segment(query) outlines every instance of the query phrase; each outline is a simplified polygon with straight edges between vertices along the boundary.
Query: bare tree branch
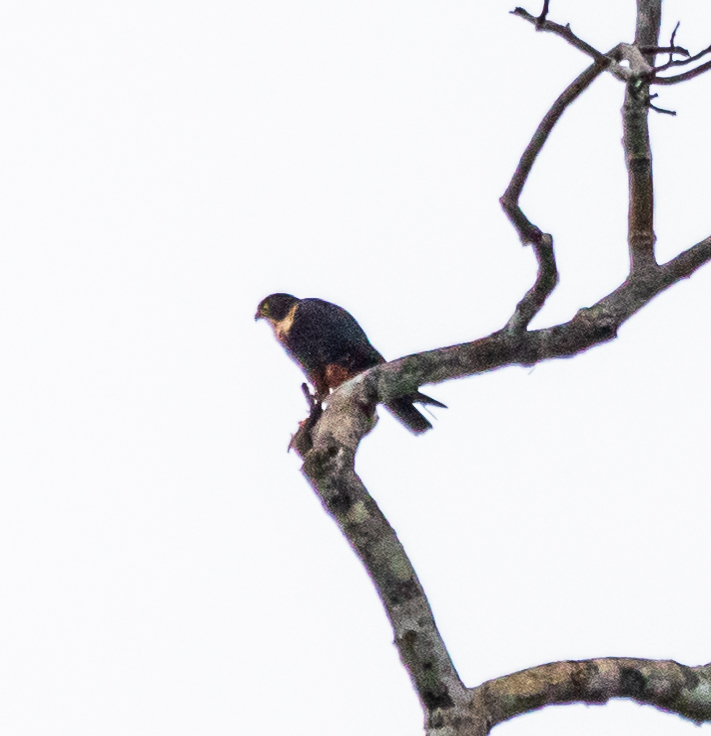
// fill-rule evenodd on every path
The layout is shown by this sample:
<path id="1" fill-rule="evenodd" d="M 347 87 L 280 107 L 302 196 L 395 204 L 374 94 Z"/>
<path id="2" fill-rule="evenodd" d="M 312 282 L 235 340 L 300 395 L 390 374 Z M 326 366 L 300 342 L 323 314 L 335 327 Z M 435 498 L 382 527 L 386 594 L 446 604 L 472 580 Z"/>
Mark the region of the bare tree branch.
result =
<path id="1" fill-rule="evenodd" d="M 702 74 L 711 69 L 711 60 L 695 68 L 684 73 L 668 77 L 656 77 L 650 82 L 653 84 L 657 84 L 668 85 L 683 82 L 691 79 Z"/>
<path id="2" fill-rule="evenodd" d="M 538 242 L 532 243 L 538 263 L 538 272 L 535 284 L 518 304 L 505 329 L 515 333 L 520 333 L 526 329 L 535 315 L 540 311 L 546 300 L 557 284 L 558 280 L 558 273 L 554 254 L 552 237 L 548 234 L 543 234 Z"/>
<path id="3" fill-rule="evenodd" d="M 541 12 L 539 16 L 537 17 L 536 22 L 537 27 L 541 27 L 546 21 L 549 10 L 549 0 L 544 0 L 543 7 Z"/>
<path id="4" fill-rule="evenodd" d="M 649 103 L 649 108 L 654 111 L 662 114 L 666 114 L 671 116 L 675 116 L 677 115 L 676 111 L 670 110 L 663 108 L 661 108 L 653 104 Z"/>
<path id="5" fill-rule="evenodd" d="M 602 658 L 583 661 L 567 661 L 548 664 L 526 670 L 487 682 L 478 688 L 481 692 L 479 698 L 488 712 L 488 720 L 492 726 L 520 714 L 536 710 L 547 705 L 577 703 L 602 704 L 613 698 L 630 698 L 641 704 L 653 705 L 662 710 L 675 713 L 698 724 L 711 720 L 711 664 L 690 668 L 673 661 L 661 661 L 621 658 Z"/>
<path id="6" fill-rule="evenodd" d="M 493 726 L 516 715 L 553 704 L 580 702 L 600 704 L 614 697 L 630 698 L 681 715 L 696 722 L 711 721 L 711 666 L 687 667 L 674 662 L 615 658 L 552 663 L 499 678 L 470 689 L 463 685 L 440 635 L 421 584 L 397 536 L 355 472 L 355 455 L 361 439 L 375 426 L 375 405 L 415 392 L 420 386 L 516 365 L 532 365 L 545 360 L 571 356 L 615 338 L 621 325 L 665 289 L 690 275 L 711 259 L 711 236 L 660 266 L 654 256 L 652 166 L 647 120 L 650 107 L 649 83 L 654 79 L 653 57 L 662 51 L 658 45 L 661 0 L 638 0 L 636 44 L 621 44 L 604 56 L 579 40 L 570 31 L 547 20 L 548 2 L 537 19 L 518 7 L 514 13 L 537 23 L 538 29 L 554 31 L 594 57 L 595 62 L 564 91 L 540 123 L 500 201 L 523 243 L 532 244 L 539 266 L 536 280 L 502 330 L 475 341 L 412 355 L 372 368 L 343 384 L 327 398 L 322 415 L 308 395 L 311 414 L 291 443 L 304 460 L 303 473 L 361 560 L 373 582 L 391 622 L 400 656 L 423 706 L 428 736 L 486 736 Z M 629 63 L 623 117 L 625 155 L 629 174 L 629 244 L 631 264 L 629 275 L 623 284 L 589 308 L 580 309 L 571 321 L 543 329 L 527 330 L 530 323 L 556 285 L 558 277 L 551 236 L 529 222 L 518 203 L 534 162 L 563 111 L 603 72 L 624 57 Z"/>
<path id="7" fill-rule="evenodd" d="M 621 325 L 669 286 L 687 277 L 711 259 L 711 236 L 664 264 L 632 273 L 621 286 L 589 308 L 582 309 L 568 322 L 551 327 L 515 335 L 504 329 L 472 342 L 416 354 L 376 367 L 355 377 L 330 397 L 330 401 L 349 402 L 358 394 L 364 402 L 368 396 L 385 400 L 411 392 L 424 384 L 435 383 L 489 371 L 511 365 L 529 366 L 544 360 L 571 356 L 615 338 Z M 329 403 L 321 424 L 327 419 L 331 407 Z"/>
<path id="8" fill-rule="evenodd" d="M 680 26 L 680 21 L 677 21 L 677 22 L 674 28 L 670 37 L 670 46 L 674 48 L 675 37 L 676 39 L 676 34 Z"/>
<path id="9" fill-rule="evenodd" d="M 694 69 L 682 74 L 670 77 L 662 77 L 658 76 L 659 72 L 674 66 L 683 66 L 694 62 L 711 52 L 711 45 L 691 57 L 688 51 L 674 46 L 675 36 L 680 24 L 678 21 L 670 39 L 669 62 L 655 68 L 655 78 L 650 82 L 656 84 L 672 84 L 688 80 L 703 73 L 711 68 L 711 62 L 707 62 Z M 688 58 L 677 60 L 673 59 L 673 53 L 682 53 Z"/>
<path id="10" fill-rule="evenodd" d="M 629 198 L 628 219 L 628 241 L 631 271 L 649 267 L 655 263 L 654 244 L 656 239 L 653 222 L 654 208 L 652 161 L 648 127 L 649 99 L 649 86 L 641 76 L 635 75 L 628 82 L 623 109 L 623 142 L 628 173 Z"/>
<path id="11" fill-rule="evenodd" d="M 661 24 L 661 4 L 662 0 L 637 0 L 637 17 L 636 22 L 635 45 L 639 47 L 655 48 L 658 47 L 659 35 Z M 646 60 L 650 65 L 654 65 L 655 51 L 645 53 Z"/>
<path id="12" fill-rule="evenodd" d="M 649 81 L 653 84 L 674 84 L 689 80 L 711 69 L 711 62 L 707 62 L 685 73 L 669 77 L 660 77 L 658 73 L 671 67 L 687 65 L 696 61 L 711 52 L 711 45 L 691 57 L 688 51 L 680 47 L 675 47 L 674 40 L 680 23 L 677 23 L 672 34 L 669 48 L 662 48 L 656 47 L 656 42 L 648 45 L 647 40 L 654 37 L 652 21 L 657 21 L 657 27 L 656 36 L 658 40 L 658 29 L 661 16 L 661 0 L 639 0 L 638 7 L 637 43 L 641 46 L 643 52 L 670 53 L 670 57 L 668 62 L 655 68 L 655 77 Z M 678 60 L 673 60 L 673 53 L 682 54 L 688 58 Z M 653 60 L 650 55 L 649 60 L 653 65 Z"/>
<path id="13" fill-rule="evenodd" d="M 432 612 L 412 565 L 394 531 L 354 470 L 355 450 L 361 431 L 368 431 L 374 424 L 372 412 L 360 411 L 352 412 L 351 405 L 345 405 L 347 415 L 335 420 L 335 426 L 347 431 L 330 434 L 333 424 L 320 422 L 314 434 L 313 447 L 305 456 L 303 473 L 319 496 L 327 512 L 336 522 L 365 567 L 378 592 L 392 626 L 401 660 L 411 679 L 427 718 L 427 732 L 435 731 L 445 714 L 462 724 L 474 718 L 468 707 L 470 698 L 454 667 L 436 626 Z M 333 417 L 337 417 L 338 407 L 328 405 Z"/>
<path id="14" fill-rule="evenodd" d="M 651 148 L 649 139 L 648 120 L 650 105 L 649 82 L 653 75 L 653 67 L 661 21 L 661 0 L 637 0 L 637 20 L 634 46 L 625 46 L 626 54 L 632 73 L 627 83 L 623 112 L 623 142 L 628 173 L 629 198 L 628 217 L 628 241 L 631 271 L 650 268 L 656 264 L 654 250 L 656 237 L 654 233 L 654 203 Z M 653 49 L 645 54 L 639 49 Z"/>
<path id="15" fill-rule="evenodd" d="M 662 47 L 646 47 L 644 46 L 640 47 L 640 51 L 644 54 L 652 54 L 669 53 L 670 55 L 677 54 L 689 57 L 690 55 L 689 51 L 682 47 L 676 46 L 672 43 L 670 46 Z M 665 67 L 669 64 L 680 64 L 689 63 L 688 59 L 680 60 L 669 62 L 663 66 Z M 659 69 L 663 67 L 656 67 Z"/>
<path id="16" fill-rule="evenodd" d="M 541 16 L 533 16 L 523 8 L 517 7 L 510 13 L 526 20 L 534 25 L 538 31 L 550 32 L 560 36 L 573 46 L 582 51 L 600 64 L 604 64 L 604 68 L 608 70 L 616 77 L 624 81 L 628 76 L 628 70 L 618 64 L 618 59 L 610 58 L 610 54 L 603 54 L 573 33 L 568 23 L 564 26 L 547 20 L 547 10 L 547 3 Z"/>
<path id="17" fill-rule="evenodd" d="M 553 129 L 565 110 L 607 67 L 612 61 L 611 57 L 619 54 L 619 47 L 615 47 L 606 55 L 601 55 L 600 60 L 589 67 L 560 95 L 541 122 L 520 160 L 509 185 L 500 202 L 524 244 L 540 242 L 542 232 L 526 218 L 518 204 L 523 188 L 535 161 Z"/>
<path id="18" fill-rule="evenodd" d="M 711 45 L 694 56 L 690 56 L 687 51 L 686 54 L 688 58 L 677 60 L 671 59 L 663 65 L 656 67 L 655 71 L 658 72 L 674 66 L 682 66 L 690 64 L 711 52 Z M 679 53 L 679 50 L 674 52 Z"/>
<path id="19" fill-rule="evenodd" d="M 632 697 L 699 722 L 711 720 L 711 668 L 689 668 L 675 663 L 625 659 L 603 659 L 577 663 L 565 662 L 539 667 L 466 689 L 455 670 L 417 576 L 398 538 L 354 470 L 355 454 L 361 438 L 374 427 L 373 408 L 378 401 L 408 393 L 424 383 L 434 383 L 510 365 L 530 365 L 546 359 L 571 356 L 615 337 L 619 326 L 663 290 L 691 274 L 711 258 L 711 236 L 665 264 L 632 273 L 622 286 L 590 308 L 581 310 L 570 322 L 537 331 L 504 329 L 485 338 L 469 343 L 413 355 L 366 371 L 344 384 L 328 398 L 326 410 L 311 432 L 311 448 L 304 456 L 303 473 L 361 560 L 378 591 L 394 631 L 395 642 L 426 714 L 428 736 L 455 733 L 459 736 L 485 736 L 495 724 L 521 713 L 556 703 L 603 702 L 613 697 Z"/>

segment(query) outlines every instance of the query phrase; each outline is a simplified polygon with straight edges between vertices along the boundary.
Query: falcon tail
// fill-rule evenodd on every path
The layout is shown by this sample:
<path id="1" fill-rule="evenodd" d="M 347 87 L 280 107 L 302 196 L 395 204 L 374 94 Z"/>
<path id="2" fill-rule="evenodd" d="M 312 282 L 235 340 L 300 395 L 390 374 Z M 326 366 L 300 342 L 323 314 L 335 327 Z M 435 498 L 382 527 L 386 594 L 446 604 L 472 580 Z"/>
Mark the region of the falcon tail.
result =
<path id="1" fill-rule="evenodd" d="M 415 401 L 422 404 L 437 406 L 443 408 L 448 408 L 444 404 L 418 392 L 389 402 L 385 406 L 392 414 L 415 434 L 420 434 L 433 427 L 429 420 L 413 405 Z"/>

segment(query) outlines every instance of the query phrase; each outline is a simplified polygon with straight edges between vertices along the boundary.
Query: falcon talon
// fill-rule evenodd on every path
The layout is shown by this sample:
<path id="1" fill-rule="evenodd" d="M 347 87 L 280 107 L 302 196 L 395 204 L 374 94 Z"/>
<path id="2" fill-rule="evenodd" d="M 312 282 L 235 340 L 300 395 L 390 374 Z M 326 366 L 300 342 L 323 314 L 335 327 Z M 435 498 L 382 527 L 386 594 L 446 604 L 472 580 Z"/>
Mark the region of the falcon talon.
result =
<path id="1" fill-rule="evenodd" d="M 316 406 L 321 404 L 315 395 L 311 393 L 306 383 L 302 383 L 301 387 L 303 393 L 305 397 L 310 411 L 313 412 Z"/>
<path id="2" fill-rule="evenodd" d="M 258 307 L 254 320 L 265 319 L 269 322 L 276 337 L 289 355 L 302 369 L 315 389 L 315 394 L 311 395 L 304 383 L 302 389 L 313 403 L 312 410 L 328 399 L 329 393 L 350 379 L 368 369 L 386 362 L 382 355 L 373 347 L 359 324 L 347 311 L 336 305 L 319 299 L 299 299 L 289 294 L 277 293 L 265 298 Z M 414 433 L 419 434 L 433 427 L 428 419 L 415 408 L 414 402 L 446 408 L 444 404 L 417 391 L 388 401 L 383 404 L 398 420 Z"/>

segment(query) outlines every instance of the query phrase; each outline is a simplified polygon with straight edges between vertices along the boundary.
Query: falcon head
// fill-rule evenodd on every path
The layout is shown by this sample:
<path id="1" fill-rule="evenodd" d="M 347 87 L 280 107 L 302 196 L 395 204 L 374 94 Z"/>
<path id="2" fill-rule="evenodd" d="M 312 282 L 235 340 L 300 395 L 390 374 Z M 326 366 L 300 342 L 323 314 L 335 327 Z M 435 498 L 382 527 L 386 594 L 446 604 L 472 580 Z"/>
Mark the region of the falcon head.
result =
<path id="1" fill-rule="evenodd" d="M 263 318 L 268 320 L 273 323 L 278 323 L 285 319 L 289 313 L 300 300 L 289 294 L 281 293 L 277 293 L 268 296 L 260 302 L 255 315 L 255 320 Z"/>

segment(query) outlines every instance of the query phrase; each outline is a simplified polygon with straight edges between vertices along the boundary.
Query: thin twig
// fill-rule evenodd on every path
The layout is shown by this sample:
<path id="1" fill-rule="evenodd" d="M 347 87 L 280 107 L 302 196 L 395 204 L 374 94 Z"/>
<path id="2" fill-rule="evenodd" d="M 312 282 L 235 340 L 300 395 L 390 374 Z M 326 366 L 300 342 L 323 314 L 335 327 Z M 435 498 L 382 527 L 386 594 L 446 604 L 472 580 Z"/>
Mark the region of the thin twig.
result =
<path id="1" fill-rule="evenodd" d="M 617 59 L 605 58 L 609 55 L 603 54 L 573 33 L 568 23 L 564 26 L 545 19 L 541 22 L 541 16 L 533 16 L 523 8 L 517 6 L 511 13 L 533 24 L 538 31 L 550 32 L 560 36 L 573 46 L 582 51 L 596 61 L 605 64 L 605 68 L 618 78 L 624 81 L 629 77 L 629 71 L 617 63 Z"/>
<path id="2" fill-rule="evenodd" d="M 678 112 L 658 107 L 651 103 L 648 104 L 649 108 L 654 111 L 659 113 L 666 114 L 672 116 L 676 116 Z"/>
<path id="3" fill-rule="evenodd" d="M 641 46 L 640 51 L 644 54 L 654 54 L 669 53 L 670 55 L 675 53 L 689 57 L 690 55 L 689 51 L 682 47 L 672 45 L 668 46 Z M 689 63 L 684 61 L 680 63 Z"/>
<path id="4" fill-rule="evenodd" d="M 687 81 L 708 71 L 711 67 L 711 60 L 693 69 L 681 74 L 668 77 L 655 76 L 650 82 L 652 84 L 658 84 L 669 85 Z"/>
<path id="5" fill-rule="evenodd" d="M 670 44 L 669 44 L 672 49 L 675 47 L 675 40 L 676 34 L 680 26 L 680 19 L 676 24 L 672 32 L 670 39 Z M 673 53 L 674 55 L 673 49 L 669 53 L 669 58 L 668 62 L 666 66 L 671 66 L 674 62 Z M 688 58 L 690 55 L 687 51 L 684 55 Z"/>
<path id="6" fill-rule="evenodd" d="M 711 52 L 711 45 L 696 54 L 684 59 L 675 60 L 672 58 L 665 64 L 655 68 L 656 72 L 662 71 L 674 66 L 683 66 L 694 62 Z"/>
<path id="7" fill-rule="evenodd" d="M 711 52 L 711 44 L 699 53 L 686 59 L 680 60 L 673 60 L 670 55 L 670 60 L 665 64 L 655 69 L 655 76 L 650 82 L 654 84 L 674 84 L 689 80 L 711 69 L 711 62 L 707 62 L 693 69 L 681 74 L 668 77 L 658 76 L 658 72 L 665 70 L 673 66 L 683 66 L 698 60 Z"/>

